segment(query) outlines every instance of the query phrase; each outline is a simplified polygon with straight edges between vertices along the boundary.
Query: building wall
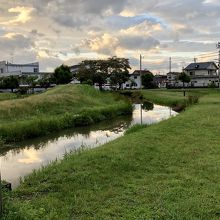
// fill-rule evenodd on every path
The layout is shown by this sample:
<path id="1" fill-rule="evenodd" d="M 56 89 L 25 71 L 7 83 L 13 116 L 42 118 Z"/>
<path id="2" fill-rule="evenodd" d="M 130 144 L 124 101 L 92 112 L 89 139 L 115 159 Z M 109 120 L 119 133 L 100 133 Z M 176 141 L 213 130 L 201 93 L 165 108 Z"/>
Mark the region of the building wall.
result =
<path id="1" fill-rule="evenodd" d="M 219 81 L 218 77 L 212 78 L 214 77 L 209 77 L 211 78 L 195 78 L 191 79 L 191 83 L 190 81 L 191 85 L 193 85 L 195 87 L 207 87 L 213 83 L 217 86 L 218 86 Z"/>
<path id="2" fill-rule="evenodd" d="M 141 87 L 141 79 L 140 75 L 138 75 L 134 74 L 136 75 L 131 75 L 129 80 L 122 85 L 122 88 L 125 89 L 131 89 L 129 88 L 134 89 L 140 89 Z M 132 83 L 133 81 L 134 85 L 132 85 Z"/>
<path id="3" fill-rule="evenodd" d="M 21 65 L 19 64 L 15 64 L 7 63 L 6 61 L 2 61 L 1 63 L 0 61 L 0 74 L 4 74 L 3 75 L 7 73 L 12 75 L 15 74 L 13 75 L 18 75 L 20 73 L 37 73 L 35 74 L 39 73 L 39 64 L 38 62 L 34 63 Z"/>

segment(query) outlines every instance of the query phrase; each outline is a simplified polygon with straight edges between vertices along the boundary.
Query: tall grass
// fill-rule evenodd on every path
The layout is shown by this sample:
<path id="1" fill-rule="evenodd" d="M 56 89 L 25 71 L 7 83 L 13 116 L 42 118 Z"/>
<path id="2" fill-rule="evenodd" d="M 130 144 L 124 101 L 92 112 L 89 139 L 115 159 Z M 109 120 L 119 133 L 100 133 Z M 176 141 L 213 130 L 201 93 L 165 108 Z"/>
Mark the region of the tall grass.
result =
<path id="1" fill-rule="evenodd" d="M 25 99 L 8 100 L 0 102 L 0 138 L 6 142 L 19 141 L 27 138 L 31 138 L 43 135 L 63 129 L 78 126 L 83 126 L 95 123 L 102 120 L 110 119 L 119 115 L 127 114 L 131 114 L 132 110 L 131 104 L 115 95 L 98 91 L 93 88 L 94 87 L 83 85 L 67 85 L 65 86 L 59 86 L 44 93 L 24 98 Z"/>

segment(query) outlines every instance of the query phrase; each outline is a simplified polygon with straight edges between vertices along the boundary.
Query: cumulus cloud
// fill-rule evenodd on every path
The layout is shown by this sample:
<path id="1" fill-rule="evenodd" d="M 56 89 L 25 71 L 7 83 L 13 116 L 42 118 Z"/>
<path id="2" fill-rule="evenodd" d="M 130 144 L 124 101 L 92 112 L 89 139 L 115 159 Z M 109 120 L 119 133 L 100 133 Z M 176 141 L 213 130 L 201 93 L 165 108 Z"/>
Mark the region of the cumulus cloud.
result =
<path id="1" fill-rule="evenodd" d="M 34 10 L 32 7 L 22 7 L 18 6 L 14 8 L 9 8 L 8 11 L 9 13 L 18 14 L 14 17 L 11 18 L 13 19 L 8 19 L 10 20 L 0 22 L 0 24 L 5 25 L 16 25 L 21 23 L 23 24 L 27 22 L 31 19 L 31 15 Z"/>
<path id="2" fill-rule="evenodd" d="M 3 36 L 0 37 L 0 50 L 3 51 L 9 52 L 22 49 L 25 48 L 27 49 L 32 47 L 34 44 L 34 42 L 30 41 L 32 40 L 26 37 L 21 34 L 17 33 L 8 33 Z"/>
<path id="3" fill-rule="evenodd" d="M 19 0 L 13 1 L 1 0 L 0 10 L 1 14 L 0 22 L 1 26 L 0 31 L 0 46 L 2 57 L 10 57 L 11 50 L 20 59 L 23 54 L 31 54 L 31 58 L 37 58 L 43 63 L 42 70 L 52 68 L 66 60 L 71 60 L 75 62 L 84 58 L 101 57 L 113 55 L 119 55 L 129 57 L 132 61 L 133 65 L 138 66 L 136 54 L 140 52 L 146 53 L 152 64 L 147 63 L 147 66 L 157 69 L 161 66 L 167 67 L 167 63 L 163 60 L 170 56 L 189 57 L 190 59 L 197 53 L 209 51 L 215 51 L 215 43 L 219 41 L 220 29 L 220 18 L 219 16 L 220 4 L 218 0 L 149 0 L 83 0 Z M 24 56 L 24 61 L 29 60 L 28 56 Z M 182 64 L 177 64 L 177 69 Z"/>

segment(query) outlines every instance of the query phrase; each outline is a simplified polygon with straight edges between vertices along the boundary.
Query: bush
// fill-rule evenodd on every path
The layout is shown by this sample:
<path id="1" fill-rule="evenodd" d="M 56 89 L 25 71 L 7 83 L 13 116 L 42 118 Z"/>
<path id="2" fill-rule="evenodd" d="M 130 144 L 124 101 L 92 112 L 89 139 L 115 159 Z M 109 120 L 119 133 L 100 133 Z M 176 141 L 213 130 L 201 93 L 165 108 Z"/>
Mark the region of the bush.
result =
<path id="1" fill-rule="evenodd" d="M 188 96 L 187 104 L 189 105 L 196 104 L 198 103 L 199 99 L 199 97 L 197 96 Z"/>

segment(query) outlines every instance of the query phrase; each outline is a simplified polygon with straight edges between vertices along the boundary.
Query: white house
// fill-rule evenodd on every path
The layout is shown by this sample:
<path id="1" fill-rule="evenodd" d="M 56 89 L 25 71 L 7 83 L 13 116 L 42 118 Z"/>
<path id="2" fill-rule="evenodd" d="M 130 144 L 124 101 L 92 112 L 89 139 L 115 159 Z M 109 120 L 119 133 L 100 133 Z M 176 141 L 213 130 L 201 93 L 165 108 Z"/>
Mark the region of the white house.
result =
<path id="1" fill-rule="evenodd" d="M 140 89 L 141 87 L 141 81 L 140 70 L 136 70 L 131 74 L 130 75 L 129 80 L 122 85 L 123 89 Z M 151 73 L 149 70 L 142 70 L 141 73 L 141 75 L 143 75 Z M 143 89 L 143 86 L 142 87 Z"/>
<path id="2" fill-rule="evenodd" d="M 182 87 L 182 83 L 179 81 L 179 77 L 181 73 L 179 72 L 170 72 L 168 73 L 167 74 L 167 87 Z"/>
<path id="3" fill-rule="evenodd" d="M 219 77 L 217 72 L 218 68 L 218 66 L 214 63 L 216 62 L 201 62 L 199 63 L 192 63 L 187 66 L 184 70 L 185 73 L 190 76 L 191 80 L 190 85 L 192 87 L 207 87 L 212 84 L 213 84 L 216 86 L 218 86 L 219 82 Z"/>

